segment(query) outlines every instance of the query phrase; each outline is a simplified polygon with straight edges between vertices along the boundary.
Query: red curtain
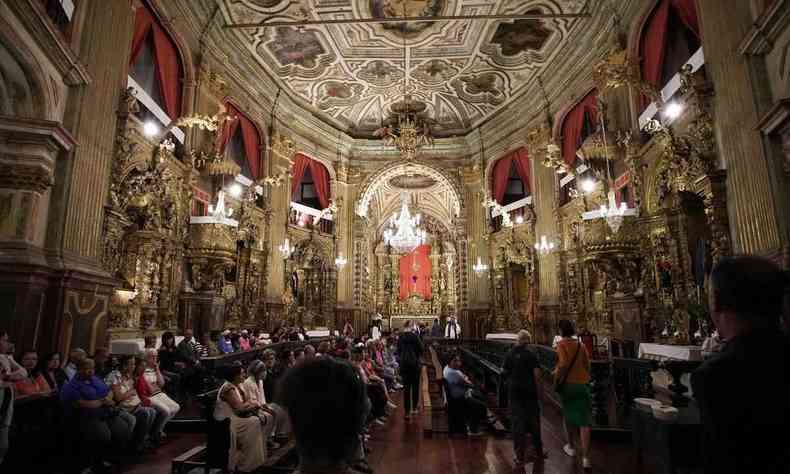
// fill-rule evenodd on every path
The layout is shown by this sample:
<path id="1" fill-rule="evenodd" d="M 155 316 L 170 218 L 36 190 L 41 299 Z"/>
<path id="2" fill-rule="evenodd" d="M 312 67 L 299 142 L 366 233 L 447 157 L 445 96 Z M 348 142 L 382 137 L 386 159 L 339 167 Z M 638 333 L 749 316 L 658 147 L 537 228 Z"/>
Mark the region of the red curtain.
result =
<path id="1" fill-rule="evenodd" d="M 181 104 L 181 65 L 179 55 L 175 44 L 163 28 L 156 21 L 153 14 L 144 6 L 137 9 L 130 59 L 130 66 L 137 59 L 149 34 L 153 35 L 156 63 L 156 69 L 160 85 L 160 91 L 164 104 L 165 112 L 174 120 L 180 116 Z"/>
<path id="2" fill-rule="evenodd" d="M 668 27 L 669 10 L 670 4 L 669 0 L 662 0 L 651 16 L 647 24 L 644 29 L 640 49 L 640 53 L 642 60 L 642 76 L 644 80 L 657 87 L 662 87 L 661 80 L 662 71 L 666 49 L 666 39 Z M 642 111 L 649 104 L 650 99 L 643 95 L 640 99 L 640 107 Z"/>
<path id="3" fill-rule="evenodd" d="M 501 204 L 503 200 L 506 189 L 512 161 L 512 154 L 508 154 L 508 155 L 498 160 L 494 165 L 492 172 L 492 178 L 493 196 L 496 201 Z"/>
<path id="4" fill-rule="evenodd" d="M 257 179 L 259 175 L 260 163 L 260 135 L 256 126 L 246 115 L 241 112 L 231 103 L 226 103 L 226 112 L 235 118 L 231 120 L 226 120 L 223 124 L 223 129 L 218 138 L 219 141 L 217 145 L 219 153 L 223 153 L 228 144 L 236 132 L 237 128 L 241 126 L 242 137 L 244 145 L 245 156 L 250 168 L 253 179 Z"/>
<path id="5" fill-rule="evenodd" d="M 297 190 L 306 170 L 309 165 L 309 158 L 302 154 L 297 154 L 294 160 L 292 167 L 292 190 L 291 195 L 293 195 Z"/>
<path id="6" fill-rule="evenodd" d="M 525 189 L 529 194 L 530 186 L 530 163 L 528 154 L 528 150 L 524 147 L 517 150 L 512 153 L 514 159 L 516 170 L 524 185 Z"/>
<path id="7" fill-rule="evenodd" d="M 400 300 L 404 300 L 414 293 L 420 295 L 425 299 L 431 299 L 431 264 L 429 256 L 431 251 L 431 245 L 421 245 L 409 254 L 401 257 L 399 261 L 400 281 L 400 289 L 399 296 Z"/>
<path id="8" fill-rule="evenodd" d="M 224 120 L 222 127 L 222 132 L 219 136 L 219 141 L 217 145 L 218 151 L 222 155 L 231 139 L 234 135 L 239 124 L 239 119 L 232 119 L 230 120 Z M 226 112 L 230 114 L 236 114 L 235 109 L 230 104 L 226 104 Z"/>
<path id="9" fill-rule="evenodd" d="M 597 91 L 593 90 L 571 109 L 565 116 L 562 126 L 562 149 L 563 159 L 566 164 L 571 165 L 575 162 L 577 157 L 576 152 L 580 147 L 585 137 L 581 136 L 584 130 L 585 118 L 588 118 L 593 124 L 597 122 Z"/>
<path id="10" fill-rule="evenodd" d="M 675 12 L 687 28 L 699 38 L 700 38 L 700 34 L 698 18 L 696 9 L 695 0 L 672 0 L 672 6 Z"/>
<path id="11" fill-rule="evenodd" d="M 323 164 L 311 159 L 309 162 L 310 169 L 313 179 L 315 188 L 321 208 L 324 209 L 329 206 L 330 188 L 329 175 L 327 170 Z"/>

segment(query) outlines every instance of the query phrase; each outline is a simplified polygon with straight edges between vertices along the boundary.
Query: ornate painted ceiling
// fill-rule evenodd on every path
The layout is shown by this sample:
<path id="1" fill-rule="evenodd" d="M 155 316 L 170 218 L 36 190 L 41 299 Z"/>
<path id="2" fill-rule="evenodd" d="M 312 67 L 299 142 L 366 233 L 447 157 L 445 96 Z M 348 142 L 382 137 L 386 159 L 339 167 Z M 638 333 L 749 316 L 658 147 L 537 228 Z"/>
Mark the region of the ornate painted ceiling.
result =
<path id="1" fill-rule="evenodd" d="M 579 19 L 534 19 L 345 24 L 230 29 L 260 66 L 310 109 L 357 137 L 370 136 L 388 114 L 390 105 L 402 99 L 404 91 L 427 105 L 428 114 L 436 123 L 434 133 L 439 136 L 462 135 L 520 94 L 563 49 L 569 42 L 571 28 Z M 226 25 L 264 21 L 286 21 L 381 17 L 422 16 L 546 13 L 578 13 L 585 2 L 578 0 L 396 0 L 217 0 Z"/>

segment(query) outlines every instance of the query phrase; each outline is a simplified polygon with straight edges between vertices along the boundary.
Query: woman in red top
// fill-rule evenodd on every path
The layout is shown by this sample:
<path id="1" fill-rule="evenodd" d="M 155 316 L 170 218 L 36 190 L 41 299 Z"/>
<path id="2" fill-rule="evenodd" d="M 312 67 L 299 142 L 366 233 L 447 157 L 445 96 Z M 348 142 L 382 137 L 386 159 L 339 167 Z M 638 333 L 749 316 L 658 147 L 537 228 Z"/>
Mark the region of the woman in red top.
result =
<path id="1" fill-rule="evenodd" d="M 22 353 L 21 364 L 27 371 L 27 376 L 24 378 L 15 382 L 15 388 L 19 398 L 38 394 L 47 395 L 52 391 L 49 385 L 41 372 L 37 370 L 38 358 L 36 351 L 29 350 Z"/>

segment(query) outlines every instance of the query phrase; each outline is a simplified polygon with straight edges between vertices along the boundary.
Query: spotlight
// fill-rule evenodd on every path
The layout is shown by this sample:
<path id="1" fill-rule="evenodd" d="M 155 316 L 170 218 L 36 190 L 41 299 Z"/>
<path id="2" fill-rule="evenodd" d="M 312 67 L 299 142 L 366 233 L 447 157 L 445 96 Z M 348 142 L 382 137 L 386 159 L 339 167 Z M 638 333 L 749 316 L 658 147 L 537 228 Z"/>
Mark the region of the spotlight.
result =
<path id="1" fill-rule="evenodd" d="M 229 193 L 232 197 L 237 198 L 241 197 L 243 189 L 242 188 L 240 184 L 236 183 L 235 183 L 229 187 Z"/>
<path id="2" fill-rule="evenodd" d="M 673 120 L 679 117 L 682 113 L 684 109 L 683 105 L 674 101 L 667 104 L 663 111 L 664 117 L 670 120 Z"/>
<path id="3" fill-rule="evenodd" d="M 596 187 L 596 184 L 594 180 L 590 179 L 586 179 L 581 182 L 581 187 L 583 192 L 588 193 L 590 193 L 594 191 Z"/>
<path id="4" fill-rule="evenodd" d="M 524 216 L 518 215 L 515 220 L 516 224 L 522 224 L 524 220 L 523 217 Z"/>
<path id="5" fill-rule="evenodd" d="M 159 132 L 159 127 L 156 123 L 149 121 L 148 121 L 144 123 L 143 128 L 143 132 L 146 136 L 151 137 L 157 135 Z"/>

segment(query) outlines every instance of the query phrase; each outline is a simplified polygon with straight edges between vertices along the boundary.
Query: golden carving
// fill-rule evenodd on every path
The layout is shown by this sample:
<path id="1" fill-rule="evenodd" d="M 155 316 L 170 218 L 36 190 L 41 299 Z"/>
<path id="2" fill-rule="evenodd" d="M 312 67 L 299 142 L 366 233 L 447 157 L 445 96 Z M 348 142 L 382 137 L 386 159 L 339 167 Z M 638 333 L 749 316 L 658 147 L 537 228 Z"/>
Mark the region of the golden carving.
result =
<path id="1" fill-rule="evenodd" d="M 638 65 L 628 59 L 626 50 L 616 47 L 610 51 L 606 57 L 593 66 L 593 79 L 597 85 L 599 92 L 603 94 L 607 89 L 615 89 L 625 86 L 631 86 L 640 93 L 648 97 L 651 101 L 656 102 L 659 107 L 663 104 L 660 93 L 653 85 L 642 79 Z"/>

